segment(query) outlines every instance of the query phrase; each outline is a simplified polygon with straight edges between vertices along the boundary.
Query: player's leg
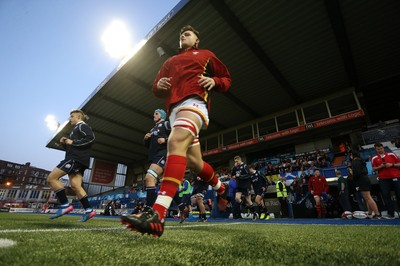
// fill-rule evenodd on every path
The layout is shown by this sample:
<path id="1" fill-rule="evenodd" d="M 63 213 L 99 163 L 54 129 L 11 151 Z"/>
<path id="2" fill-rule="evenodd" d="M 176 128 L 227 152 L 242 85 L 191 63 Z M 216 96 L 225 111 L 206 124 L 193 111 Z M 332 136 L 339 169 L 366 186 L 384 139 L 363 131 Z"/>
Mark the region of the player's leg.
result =
<path id="1" fill-rule="evenodd" d="M 155 235 L 156 236 L 160 236 L 163 234 L 164 222 L 168 209 L 176 192 L 178 187 L 182 181 L 186 170 L 186 154 L 189 146 L 197 133 L 200 123 L 197 117 L 190 112 L 186 111 L 176 112 L 176 119 L 170 119 L 172 124 L 172 129 L 168 141 L 168 150 L 166 164 L 164 171 L 163 180 L 160 187 L 156 201 L 152 209 L 143 213 L 140 217 L 128 216 L 121 216 L 121 222 L 128 225 L 132 230 Z"/>
<path id="2" fill-rule="evenodd" d="M 380 213 L 378 209 L 377 205 L 372 197 L 370 193 L 370 191 L 361 191 L 361 193 L 366 203 L 368 211 L 368 213 L 374 213 L 374 215 L 380 216 Z"/>
<path id="3" fill-rule="evenodd" d="M 202 157 L 201 148 L 197 138 L 195 140 L 189 148 L 187 154 L 187 167 L 197 174 L 201 179 L 211 185 L 214 190 L 220 195 L 224 193 L 225 189 L 224 185 L 218 178 L 215 174 L 213 169 L 207 162 L 203 161 Z"/>
<path id="4" fill-rule="evenodd" d="M 316 204 L 316 209 L 318 217 L 318 218 L 322 218 L 321 202 L 321 197 L 317 195 L 314 195 L 314 199 Z"/>
<path id="5" fill-rule="evenodd" d="M 257 194 L 255 198 L 255 202 L 258 208 L 258 216 L 261 218 L 259 219 L 263 219 L 265 218 L 264 207 L 262 203 L 261 196 L 262 195 Z"/>
<path id="6" fill-rule="evenodd" d="M 59 179 L 67 174 L 66 172 L 61 169 L 56 167 L 52 171 L 48 176 L 46 181 L 52 189 L 53 191 L 57 191 L 61 189 L 64 189 L 64 184 L 59 181 Z"/>
<path id="7" fill-rule="evenodd" d="M 60 207 L 56 213 L 50 217 L 50 219 L 54 219 L 68 213 L 73 210 L 73 207 L 69 204 L 65 189 L 64 184 L 59 181 L 60 178 L 67 174 L 67 170 L 68 171 L 70 166 L 70 162 L 65 160 L 61 161 L 59 165 L 55 168 L 52 171 L 48 176 L 47 178 L 47 182 L 52 189 L 55 193 L 58 200 L 60 204 Z"/>
<path id="8" fill-rule="evenodd" d="M 159 165 L 155 163 L 152 163 L 147 171 L 145 178 L 146 192 L 146 202 L 145 209 L 149 208 L 147 207 L 152 207 L 156 199 L 156 189 L 157 179 L 161 176 L 163 172 L 163 168 Z M 162 159 L 165 160 L 165 158 Z"/>
<path id="9" fill-rule="evenodd" d="M 58 198 L 60 204 L 63 205 L 68 204 L 68 200 L 65 191 L 64 184 L 59 181 L 60 178 L 67 174 L 66 172 L 59 168 L 54 168 L 47 178 L 47 182 L 52 189 L 55 193 L 57 198 Z"/>
<path id="10" fill-rule="evenodd" d="M 264 191 L 260 196 L 260 200 L 262 208 L 262 214 L 263 212 L 265 214 L 264 218 L 265 220 L 269 220 L 270 218 L 270 214 L 266 206 L 264 199 L 264 194 L 265 196 Z"/>
<path id="11" fill-rule="evenodd" d="M 186 170 L 187 161 L 186 156 L 189 145 L 191 144 L 198 129 L 201 123 L 198 118 L 192 112 L 186 111 L 182 111 L 177 113 L 176 119 L 173 124 L 173 127 L 168 139 L 168 149 L 166 165 L 164 171 L 164 175 L 156 201 L 152 208 L 159 214 L 160 220 L 165 219 L 166 211 L 169 207 L 176 192 L 178 187 L 182 181 Z"/>
<path id="12" fill-rule="evenodd" d="M 200 194 L 197 194 L 196 200 L 199 211 L 199 222 L 207 222 L 206 211 L 204 203 L 204 195 L 199 193 Z"/>
<path id="13" fill-rule="evenodd" d="M 251 199 L 251 194 L 249 188 L 247 193 L 245 193 L 246 206 L 246 210 L 247 208 L 249 215 L 247 216 L 250 216 L 250 212 L 253 216 L 253 219 L 257 219 L 258 218 L 257 215 L 256 208 L 253 203 Z"/>
<path id="14" fill-rule="evenodd" d="M 395 181 L 393 178 L 391 181 L 393 189 L 395 193 L 396 199 L 397 200 L 398 212 L 397 212 L 400 219 L 400 208 L 399 210 L 400 206 L 400 183 L 398 179 Z"/>
<path id="15" fill-rule="evenodd" d="M 81 222 L 85 222 L 90 219 L 94 217 L 96 214 L 89 202 L 87 192 L 83 189 L 82 184 L 82 173 L 84 170 L 83 171 L 79 170 L 80 171 L 75 174 L 70 174 L 69 177 L 72 189 L 81 203 L 85 211 L 83 216 Z"/>
<path id="16" fill-rule="evenodd" d="M 237 190 L 235 194 L 235 200 L 236 204 L 234 205 L 235 211 L 237 217 L 235 218 L 242 218 L 242 204 L 243 206 L 242 196 L 243 194 L 240 187 L 237 187 Z"/>

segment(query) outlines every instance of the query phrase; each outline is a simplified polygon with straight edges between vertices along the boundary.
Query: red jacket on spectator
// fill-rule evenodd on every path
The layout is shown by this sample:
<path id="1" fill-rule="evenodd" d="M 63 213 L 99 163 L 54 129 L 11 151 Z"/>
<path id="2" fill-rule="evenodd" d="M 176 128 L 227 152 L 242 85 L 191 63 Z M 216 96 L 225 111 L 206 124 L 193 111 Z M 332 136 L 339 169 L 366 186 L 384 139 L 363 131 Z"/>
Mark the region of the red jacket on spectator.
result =
<path id="1" fill-rule="evenodd" d="M 395 164 L 400 162 L 400 158 L 394 153 L 392 153 L 384 152 L 384 156 L 381 156 L 378 154 L 372 157 L 371 161 L 372 163 L 372 167 L 378 167 L 382 165 L 384 163 Z M 394 167 L 391 167 L 387 168 L 383 168 L 377 171 L 377 176 L 382 179 L 399 178 L 400 176 L 400 172 L 398 168 Z"/>

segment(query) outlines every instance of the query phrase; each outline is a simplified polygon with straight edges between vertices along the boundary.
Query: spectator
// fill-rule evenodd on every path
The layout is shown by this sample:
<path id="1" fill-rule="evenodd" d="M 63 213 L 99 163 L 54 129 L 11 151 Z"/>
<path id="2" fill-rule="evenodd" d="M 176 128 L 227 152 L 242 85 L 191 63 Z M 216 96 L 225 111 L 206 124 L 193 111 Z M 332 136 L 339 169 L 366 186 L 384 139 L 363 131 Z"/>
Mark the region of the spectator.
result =
<path id="1" fill-rule="evenodd" d="M 115 207 L 116 209 L 120 209 L 121 207 L 121 200 L 118 198 L 115 202 Z"/>
<path id="2" fill-rule="evenodd" d="M 302 172 L 301 177 L 300 175 L 302 187 L 302 193 L 303 197 L 306 197 L 309 192 L 308 187 L 309 174 L 308 176 L 306 173 L 307 172 Z"/>
<path id="3" fill-rule="evenodd" d="M 295 201 L 296 202 L 300 201 L 303 197 L 304 196 L 303 191 L 303 185 L 301 181 L 297 176 L 293 181 L 291 185 L 293 193 L 294 193 Z"/>
<path id="4" fill-rule="evenodd" d="M 308 162 L 309 164 L 309 168 L 308 166 L 307 170 L 310 175 L 315 173 L 313 172 L 318 168 L 315 166 L 315 162 L 314 161 L 310 161 Z"/>
<path id="5" fill-rule="evenodd" d="M 285 218 L 288 217 L 287 197 L 287 191 L 286 187 L 285 182 L 286 181 L 284 177 L 281 177 L 276 183 L 276 190 L 278 201 L 280 202 L 281 210 L 281 217 Z"/>
<path id="6" fill-rule="evenodd" d="M 341 172 L 342 171 L 336 170 L 336 175 L 338 178 L 337 184 L 339 193 L 339 202 L 343 212 L 350 212 L 352 211 L 349 199 L 349 193 L 347 179 L 344 178 Z"/>
<path id="7" fill-rule="evenodd" d="M 349 162 L 348 167 L 349 175 L 347 180 L 350 197 L 352 198 L 353 202 L 357 203 L 358 210 L 361 211 L 367 212 L 368 210 L 365 203 L 363 196 L 362 196 L 360 191 L 356 190 L 356 186 L 351 173 L 352 172 L 351 167 L 351 162 Z M 355 210 L 354 207 L 353 210 Z"/>
<path id="8" fill-rule="evenodd" d="M 394 218 L 394 205 L 391 198 L 391 190 L 394 190 L 397 200 L 398 205 L 400 208 L 400 170 L 399 172 L 400 164 L 400 158 L 394 153 L 385 151 L 383 145 L 380 143 L 376 143 L 374 146 L 377 153 L 376 155 L 372 157 L 372 167 L 373 171 L 377 172 L 378 181 L 384 202 L 388 212 L 384 218 Z"/>
<path id="9" fill-rule="evenodd" d="M 113 200 L 112 200 L 108 202 L 104 210 L 104 215 L 107 216 L 111 216 L 109 215 L 113 216 L 116 215 L 115 209 L 115 205 Z"/>
<path id="10" fill-rule="evenodd" d="M 268 162 L 265 168 L 266 168 L 265 171 L 266 176 L 271 176 L 275 174 L 276 174 L 275 171 L 275 170 L 271 162 Z"/>
<path id="11" fill-rule="evenodd" d="M 366 204 L 368 210 L 368 214 L 371 218 L 375 218 L 380 219 L 381 215 L 375 202 L 372 197 L 370 193 L 371 189 L 371 183 L 368 177 L 368 173 L 365 161 L 361 159 L 358 151 L 352 150 L 350 157 L 352 163 L 351 167 L 350 172 L 354 181 L 355 185 L 357 191 L 360 191 Z"/>
<path id="12" fill-rule="evenodd" d="M 135 206 L 133 211 L 132 214 L 138 214 L 142 212 L 144 208 L 144 205 L 143 201 L 139 198 L 136 203 L 136 206 Z"/>

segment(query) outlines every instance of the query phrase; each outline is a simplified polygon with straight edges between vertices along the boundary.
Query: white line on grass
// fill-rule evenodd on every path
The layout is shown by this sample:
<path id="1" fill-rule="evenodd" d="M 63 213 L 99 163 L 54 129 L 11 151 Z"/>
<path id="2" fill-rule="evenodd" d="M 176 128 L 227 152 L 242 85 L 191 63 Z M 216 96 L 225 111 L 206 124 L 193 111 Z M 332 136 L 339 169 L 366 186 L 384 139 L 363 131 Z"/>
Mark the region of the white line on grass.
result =
<path id="1" fill-rule="evenodd" d="M 245 223 L 236 222 L 234 223 L 211 223 L 193 224 L 194 225 L 188 224 L 177 226 L 165 226 L 165 228 L 171 229 L 188 228 L 202 227 L 219 226 L 219 225 L 223 226 L 230 225 L 240 224 L 244 224 Z"/>
<path id="2" fill-rule="evenodd" d="M 32 233 L 53 232 L 61 232 L 82 231 L 93 231 L 114 230 L 125 229 L 127 228 L 123 226 L 121 227 L 117 227 L 95 228 L 74 228 L 62 229 L 58 228 L 48 229 L 12 229 L 0 230 L 0 234 L 15 233 Z M 242 224 L 240 223 L 206 223 L 202 224 L 196 224 L 192 225 L 188 224 L 179 226 L 165 226 L 165 228 L 171 229 L 188 228 L 201 227 L 216 226 L 220 225 L 222 226 L 236 224 Z"/>
<path id="3" fill-rule="evenodd" d="M 81 231 L 98 231 L 109 230 L 124 229 L 124 227 L 109 227 L 107 228 L 76 228 L 62 229 L 58 228 L 50 229 L 12 229 L 0 230 L 0 233 L 5 233 L 3 234 L 10 233 L 33 233 L 52 232 L 62 232 Z"/>

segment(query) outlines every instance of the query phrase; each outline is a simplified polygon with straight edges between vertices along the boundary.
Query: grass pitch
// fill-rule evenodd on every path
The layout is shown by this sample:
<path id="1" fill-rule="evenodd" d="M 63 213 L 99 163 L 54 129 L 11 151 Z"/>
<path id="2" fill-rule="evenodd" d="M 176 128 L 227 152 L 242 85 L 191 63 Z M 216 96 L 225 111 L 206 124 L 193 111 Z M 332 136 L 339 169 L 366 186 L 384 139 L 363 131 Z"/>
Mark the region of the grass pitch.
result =
<path id="1" fill-rule="evenodd" d="M 383 226 L 375 225 L 359 226 L 355 225 L 281 224 L 242 222 L 231 222 L 187 223 L 167 222 L 165 231 L 162 237 L 158 238 L 129 231 L 114 218 L 95 218 L 85 223 L 76 222 L 82 217 L 74 216 L 65 216 L 55 220 L 49 220 L 50 215 L 0 213 L 0 265 L 168 265 L 339 265 L 400 265 L 400 226 Z M 1 244 L 11 240 L 16 244 L 10 247 L 1 247 Z"/>

